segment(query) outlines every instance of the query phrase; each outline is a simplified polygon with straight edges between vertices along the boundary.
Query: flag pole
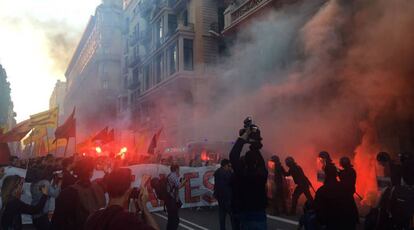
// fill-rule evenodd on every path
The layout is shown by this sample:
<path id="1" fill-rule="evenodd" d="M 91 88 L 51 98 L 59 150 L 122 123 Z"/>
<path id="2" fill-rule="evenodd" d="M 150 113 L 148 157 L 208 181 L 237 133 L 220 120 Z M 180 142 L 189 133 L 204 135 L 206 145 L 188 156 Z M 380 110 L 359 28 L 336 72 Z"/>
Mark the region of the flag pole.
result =
<path id="1" fill-rule="evenodd" d="M 70 138 L 67 138 L 67 140 L 64 151 L 64 157 L 66 157 L 66 153 L 68 145 Z"/>
<path id="2" fill-rule="evenodd" d="M 33 141 L 32 137 L 33 134 L 34 133 L 30 133 L 30 143 L 29 156 L 30 154 L 29 158 L 32 157 L 33 157 L 34 148 L 33 147 Z M 33 132 L 33 128 L 32 131 Z"/>
<path id="3" fill-rule="evenodd" d="M 48 151 L 47 149 L 49 155 L 50 153 L 49 142 L 48 131 L 46 126 L 46 135 L 47 147 Z"/>
<path id="4" fill-rule="evenodd" d="M 55 142 L 55 156 L 57 156 L 58 148 L 58 138 L 57 140 L 55 135 L 56 144 Z M 56 130 L 59 126 L 59 104 L 58 107 L 58 113 L 57 120 L 56 125 L 57 123 L 55 131 L 56 133 Z M 57 102 L 57 90 L 56 92 L 56 104 Z"/>

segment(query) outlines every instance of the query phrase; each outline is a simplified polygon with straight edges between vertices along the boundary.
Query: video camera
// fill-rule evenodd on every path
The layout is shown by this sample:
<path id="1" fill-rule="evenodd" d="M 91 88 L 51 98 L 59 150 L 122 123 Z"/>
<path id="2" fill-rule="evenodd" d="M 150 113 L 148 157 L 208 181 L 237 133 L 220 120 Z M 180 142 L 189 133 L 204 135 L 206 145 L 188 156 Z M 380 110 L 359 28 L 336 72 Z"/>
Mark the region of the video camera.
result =
<path id="1" fill-rule="evenodd" d="M 262 140 L 260 130 L 258 126 L 254 124 L 252 119 L 251 117 L 247 117 L 244 121 L 244 126 L 241 130 L 240 128 L 239 135 L 241 136 L 249 129 L 251 130 L 250 134 L 248 138 L 249 142 L 259 142 Z"/>

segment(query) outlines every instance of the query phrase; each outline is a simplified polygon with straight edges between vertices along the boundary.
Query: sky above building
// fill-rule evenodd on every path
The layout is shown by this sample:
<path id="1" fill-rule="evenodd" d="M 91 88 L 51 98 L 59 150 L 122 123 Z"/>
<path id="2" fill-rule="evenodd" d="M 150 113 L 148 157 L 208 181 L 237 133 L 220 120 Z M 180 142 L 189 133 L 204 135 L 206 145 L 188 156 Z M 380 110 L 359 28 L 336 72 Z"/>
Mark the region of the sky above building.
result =
<path id="1" fill-rule="evenodd" d="M 14 109 L 17 114 L 17 122 L 29 118 L 29 114 L 34 114 L 48 109 L 50 96 L 57 80 L 65 80 L 64 72 L 90 16 L 94 14 L 95 8 L 102 0 L 0 0 L 0 62 L 6 70 L 12 91 L 12 99 L 14 103 Z"/>

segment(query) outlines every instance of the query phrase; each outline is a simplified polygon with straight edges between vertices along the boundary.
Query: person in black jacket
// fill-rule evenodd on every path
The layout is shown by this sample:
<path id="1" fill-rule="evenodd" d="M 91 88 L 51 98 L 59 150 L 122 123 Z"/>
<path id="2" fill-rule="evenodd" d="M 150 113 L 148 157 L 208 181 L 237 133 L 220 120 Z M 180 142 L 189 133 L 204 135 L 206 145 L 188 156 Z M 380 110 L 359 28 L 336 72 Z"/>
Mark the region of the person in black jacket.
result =
<path id="1" fill-rule="evenodd" d="M 265 162 L 260 152 L 262 147 L 260 134 L 260 130 L 255 125 L 254 127 L 250 126 L 245 129 L 235 143 L 230 153 L 230 161 L 234 170 L 233 179 L 233 192 L 232 205 L 234 210 L 238 212 L 239 216 L 241 229 L 254 229 L 263 230 L 267 229 L 266 216 L 265 210 L 267 205 L 266 185 L 268 174 L 265 164 Z M 243 146 L 248 143 L 250 144 L 249 151 L 245 154 L 244 159 L 240 157 Z"/>
<path id="2" fill-rule="evenodd" d="M 309 180 L 305 175 L 301 167 L 295 162 L 294 158 L 290 157 L 285 158 L 285 162 L 289 169 L 287 173 L 284 175 L 288 176 L 292 176 L 293 179 L 296 185 L 296 187 L 292 195 L 292 201 L 291 210 L 289 214 L 291 215 L 295 215 L 296 213 L 297 204 L 299 197 L 303 194 L 304 194 L 309 202 L 313 201 L 312 195 L 311 194 L 309 188 L 311 186 L 311 182 Z"/>
<path id="3" fill-rule="evenodd" d="M 73 170 L 74 158 L 72 157 L 68 158 L 65 158 L 62 163 L 62 182 L 61 189 L 63 190 L 72 185 L 75 184 L 76 180 L 77 180 L 76 177 L 70 172 Z"/>
<path id="4" fill-rule="evenodd" d="M 340 160 L 340 165 L 343 169 L 338 172 L 338 174 L 340 181 L 344 186 L 348 194 L 352 197 L 353 197 L 353 195 L 356 191 L 356 179 L 357 175 L 355 170 L 352 165 L 350 159 L 347 157 L 342 157 Z"/>
<path id="5" fill-rule="evenodd" d="M 283 166 L 281 162 L 279 157 L 275 155 L 274 154 L 271 158 L 274 164 L 274 181 L 275 185 L 274 198 L 274 204 L 275 214 L 278 215 L 283 214 L 287 215 L 288 214 L 287 210 L 287 206 L 286 202 L 288 193 L 287 182 L 285 177 L 286 171 Z"/>
<path id="6" fill-rule="evenodd" d="M 314 202 L 318 219 L 321 224 L 326 227 L 322 229 L 331 230 L 352 230 L 356 229 L 356 225 L 358 221 L 358 215 L 357 210 L 353 207 L 355 206 L 355 202 L 352 197 L 350 197 L 342 183 L 338 182 L 337 177 L 337 170 L 331 167 L 325 170 L 325 177 L 324 184 L 318 189 L 316 193 Z"/>
<path id="7" fill-rule="evenodd" d="M 119 168 L 108 174 L 107 178 L 109 201 L 108 206 L 104 209 L 100 209 L 89 216 L 87 221 L 86 221 L 84 229 L 91 230 L 127 230 L 131 229 L 152 230 L 158 230 L 160 229 L 154 218 L 148 209 L 146 205 L 148 201 L 148 194 L 147 189 L 141 186 L 138 197 L 132 196 L 134 197 L 133 202 L 136 208 L 136 213 L 129 212 L 128 209 L 130 202 L 131 194 L 133 190 L 131 187 L 132 180 L 131 179 L 131 170 L 127 168 Z M 143 215 L 138 215 L 139 210 Z"/>
<path id="8" fill-rule="evenodd" d="M 1 225 L 2 229 L 9 229 L 18 230 L 22 229 L 22 223 L 21 214 L 36 214 L 41 212 L 44 206 L 47 199 L 48 193 L 47 187 L 41 187 L 41 191 L 43 194 L 38 204 L 34 206 L 25 203 L 20 200 L 20 195 L 21 197 L 23 187 L 24 179 L 16 175 L 5 177 L 1 190 L 2 208 Z"/>
<path id="9" fill-rule="evenodd" d="M 61 191 L 55 202 L 55 208 L 51 223 L 51 229 L 56 230 L 62 230 L 83 229 L 85 223 L 89 215 L 99 209 L 105 207 L 106 203 L 105 196 L 105 192 L 103 186 L 95 182 L 90 182 L 94 169 L 94 163 L 92 158 L 88 157 L 84 157 L 76 164 L 75 173 L 78 177 L 78 181 L 74 184 Z"/>
<path id="10" fill-rule="evenodd" d="M 231 210 L 231 195 L 232 191 L 231 186 L 231 181 L 232 175 L 230 163 L 229 159 L 223 159 L 221 162 L 221 167 L 215 171 L 214 176 L 214 197 L 217 199 L 219 207 L 219 214 L 220 230 L 225 230 L 226 215 L 228 214 L 232 220 L 233 220 Z"/>
<path id="11" fill-rule="evenodd" d="M 321 160 L 324 173 L 325 174 L 327 170 L 331 171 L 332 172 L 336 172 L 338 171 L 336 167 L 331 158 L 329 153 L 325 151 L 321 151 L 318 155 L 319 159 Z"/>

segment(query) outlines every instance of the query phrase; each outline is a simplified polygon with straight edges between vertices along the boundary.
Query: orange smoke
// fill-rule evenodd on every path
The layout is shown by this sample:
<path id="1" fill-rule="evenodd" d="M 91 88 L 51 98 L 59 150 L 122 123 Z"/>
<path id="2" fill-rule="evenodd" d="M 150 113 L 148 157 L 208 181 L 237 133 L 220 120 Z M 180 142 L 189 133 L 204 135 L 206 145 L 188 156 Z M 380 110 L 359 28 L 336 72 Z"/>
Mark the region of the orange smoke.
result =
<path id="1" fill-rule="evenodd" d="M 356 154 L 354 160 L 355 169 L 357 172 L 357 182 L 356 189 L 358 193 L 362 195 L 364 199 L 362 202 L 365 204 L 372 206 L 376 203 L 377 192 L 376 173 L 375 169 L 376 165 L 376 155 L 379 151 L 381 147 L 377 144 L 377 140 L 373 126 L 366 123 L 361 123 L 361 129 L 365 132 L 361 143 L 355 150 Z"/>

